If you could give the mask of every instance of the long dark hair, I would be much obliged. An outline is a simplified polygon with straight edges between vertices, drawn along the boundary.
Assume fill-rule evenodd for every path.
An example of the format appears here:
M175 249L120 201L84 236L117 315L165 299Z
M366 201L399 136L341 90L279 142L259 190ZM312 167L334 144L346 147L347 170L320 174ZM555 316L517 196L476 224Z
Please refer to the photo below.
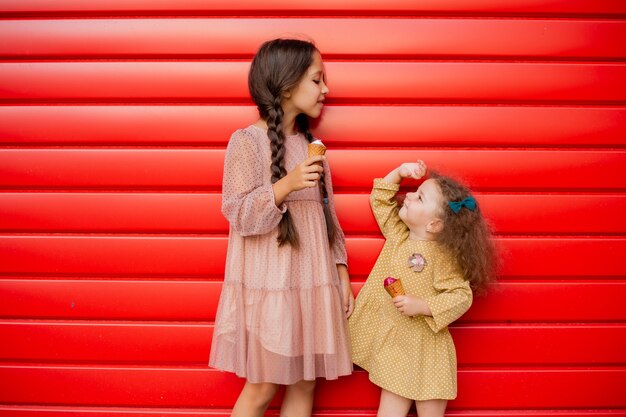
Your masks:
M470 190L465 186L454 179L435 172L429 172L429 178L434 179L439 187L444 198L440 213L444 224L442 231L437 234L437 239L457 260L465 279L469 281L471 288L479 293L484 292L495 279L496 271L498 266L496 249L492 237L491 227L484 218L478 204L473 211L463 207L458 213L454 213L448 203L452 201L460 201L471 195Z
M285 137L282 124L284 115L281 106L281 99L284 93L298 84L308 69L312 65L314 53L319 52L311 42L294 39L276 39L263 43L253 58L248 77L248 86L252 99L257 107L260 117L266 121L268 128L268 134L271 144L271 182L275 183L287 174L284 164L285 149L284 144ZM280 247L286 243L290 244L294 247L299 247L299 238L289 211L285 211L279 225L278 243ZM336 232L329 208L328 199L323 172L320 178L320 186L329 241L332 245ZM299 114L296 118L296 124L298 129L306 138L311 143L314 139L309 129L308 117L304 114Z

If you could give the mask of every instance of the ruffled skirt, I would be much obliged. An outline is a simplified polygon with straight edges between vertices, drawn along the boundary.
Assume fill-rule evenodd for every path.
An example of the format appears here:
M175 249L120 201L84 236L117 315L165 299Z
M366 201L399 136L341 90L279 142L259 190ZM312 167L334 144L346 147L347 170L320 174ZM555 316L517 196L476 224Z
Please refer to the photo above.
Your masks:
M218 308L209 364L215 368L235 373L253 383L268 382L287 385L303 380L312 380L318 377L333 379L352 373L352 363L346 321L341 299L341 290L335 263L329 248L321 204L312 201L290 202L289 208L300 238L300 249L294 249L289 245L277 246L275 231L266 235L243 237L231 231L225 280Z

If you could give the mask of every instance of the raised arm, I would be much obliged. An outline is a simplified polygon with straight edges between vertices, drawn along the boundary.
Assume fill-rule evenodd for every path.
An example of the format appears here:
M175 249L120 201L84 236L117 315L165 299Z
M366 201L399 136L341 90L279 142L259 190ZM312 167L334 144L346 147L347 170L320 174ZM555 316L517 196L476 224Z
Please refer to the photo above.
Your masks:
M420 179L426 174L426 165L421 161L413 163L404 163L390 172L382 179L375 179L373 189L370 198L370 204L379 227L384 236L389 239L391 237L400 235L408 231L407 227L398 215L398 205L394 197L397 193L399 189L399 185L404 178L409 178Z

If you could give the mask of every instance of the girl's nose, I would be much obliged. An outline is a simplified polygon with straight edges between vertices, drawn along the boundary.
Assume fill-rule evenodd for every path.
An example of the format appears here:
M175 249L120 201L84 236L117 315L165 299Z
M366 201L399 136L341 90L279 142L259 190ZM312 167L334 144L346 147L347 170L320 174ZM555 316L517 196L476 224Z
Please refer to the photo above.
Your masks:
M327 85L324 83L323 82L322 91L321 89L322 94L327 95L329 93L329 89Z

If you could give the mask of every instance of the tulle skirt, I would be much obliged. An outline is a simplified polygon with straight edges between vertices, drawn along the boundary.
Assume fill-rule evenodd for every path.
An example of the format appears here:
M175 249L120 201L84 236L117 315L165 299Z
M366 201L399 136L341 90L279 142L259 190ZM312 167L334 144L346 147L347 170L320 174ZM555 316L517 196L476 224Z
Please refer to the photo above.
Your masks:
M291 384L301 380L312 380L318 377L333 379L352 373L352 366L347 325L341 299L341 289L335 262L328 244L325 222L321 205L313 201L293 201L289 206L300 240L300 249L294 249L289 245L277 246L276 231L264 235L243 237L231 230L225 279L217 313L209 365L218 369L235 373L253 383L264 382Z

